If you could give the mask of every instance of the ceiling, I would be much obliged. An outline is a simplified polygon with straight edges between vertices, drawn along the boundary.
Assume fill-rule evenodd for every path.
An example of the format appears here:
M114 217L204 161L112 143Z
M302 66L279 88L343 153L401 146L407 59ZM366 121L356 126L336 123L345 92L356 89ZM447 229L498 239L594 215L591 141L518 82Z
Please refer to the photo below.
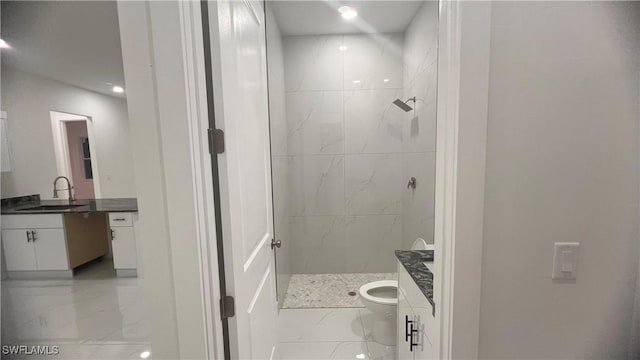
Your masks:
M24 71L34 73L86 89L114 96L123 97L110 91L114 85L124 86L124 79L116 2L112 1L1 1L1 38L10 45L11 49L2 49L2 65L8 65Z
M124 80L116 1L1 1L1 36L12 48L2 50L2 64L47 77L79 87L113 96L124 97L111 91L113 85L124 86ZM297 35L345 33L404 32L423 1L328 1L269 1L283 35ZM344 5L352 6L360 14L355 20L345 21L338 15L337 8Z
M282 35L342 34L347 33L380 33L403 32L407 27L424 1L340 1L329 0L325 1L269 1ZM347 5L357 10L359 16L354 19L347 21L343 19L337 11L338 7Z

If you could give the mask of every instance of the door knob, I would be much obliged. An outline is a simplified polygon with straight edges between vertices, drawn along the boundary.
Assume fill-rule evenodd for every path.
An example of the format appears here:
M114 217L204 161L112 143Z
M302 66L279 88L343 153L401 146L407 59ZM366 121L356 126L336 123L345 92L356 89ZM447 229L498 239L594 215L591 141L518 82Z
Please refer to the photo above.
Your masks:
M275 247L280 248L281 248L282 243L281 240L272 239L271 244L271 248L274 249Z

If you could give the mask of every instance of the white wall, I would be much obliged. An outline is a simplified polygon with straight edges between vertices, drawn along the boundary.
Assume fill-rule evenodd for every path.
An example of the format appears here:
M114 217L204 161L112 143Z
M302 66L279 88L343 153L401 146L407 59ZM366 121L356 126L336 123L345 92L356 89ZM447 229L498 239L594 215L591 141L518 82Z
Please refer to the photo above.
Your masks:
M492 14L491 51L481 309L479 352L482 358L625 358L628 354L636 279L638 272L638 123L640 118L638 76L640 60L637 49L640 42L640 7L638 3L568 2L494 2ZM555 283L551 278L553 242L576 241L581 243L577 279L574 283Z
M49 110L88 116L93 120L97 153L92 155L98 159L101 198L136 197L134 181L127 111L125 100L89 91L36 75L9 68L2 67L2 110L7 111L9 140L13 159L13 171L2 174L1 197L8 197L32 194L40 194L42 198L52 198L52 183L57 174Z

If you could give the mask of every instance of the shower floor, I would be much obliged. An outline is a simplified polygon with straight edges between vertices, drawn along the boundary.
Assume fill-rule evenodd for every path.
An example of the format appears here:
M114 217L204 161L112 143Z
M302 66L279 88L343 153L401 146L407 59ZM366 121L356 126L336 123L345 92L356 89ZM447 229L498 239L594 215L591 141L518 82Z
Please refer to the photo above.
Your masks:
M364 307L359 298L358 291L360 287L366 283L379 280L397 280L397 273L344 273L340 274L292 274L283 304L282 308L347 308Z

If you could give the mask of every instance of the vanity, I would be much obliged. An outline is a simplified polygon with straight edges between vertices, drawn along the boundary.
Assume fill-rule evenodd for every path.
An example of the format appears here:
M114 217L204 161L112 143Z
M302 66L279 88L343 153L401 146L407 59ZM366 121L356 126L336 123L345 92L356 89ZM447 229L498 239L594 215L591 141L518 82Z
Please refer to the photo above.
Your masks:
M435 304L433 298L433 250L396 250L398 272L397 343L397 359L402 360L412 359L410 360L434 359L438 358L439 331L436 323L435 312Z
M97 259L112 254L116 275L124 277L137 276L137 256L135 236L138 217L137 201L133 198L76 200L72 202L57 200L42 200L37 195L3 200L1 224L2 249L6 273L9 278L72 278L73 269Z

